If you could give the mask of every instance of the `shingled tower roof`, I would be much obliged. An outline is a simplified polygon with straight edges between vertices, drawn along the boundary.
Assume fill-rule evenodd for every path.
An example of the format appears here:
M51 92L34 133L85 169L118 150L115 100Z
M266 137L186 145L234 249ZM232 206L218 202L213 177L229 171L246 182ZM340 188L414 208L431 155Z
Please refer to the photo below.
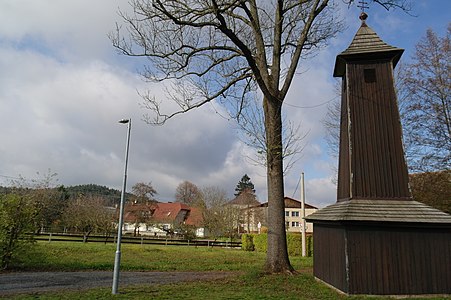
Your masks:
M362 221L395 222L416 223L451 224L451 215L419 202L415 201L402 201L354 200L340 202L324 208L305 218L308 222L311 218L318 221L322 220L331 221Z
M372 55L378 59L385 58L393 60L393 66L396 66L404 50L387 44L379 37L375 31L366 24L367 15L364 12L360 17L362 24L355 35L353 40L347 49L339 54L336 59L334 73L334 77L340 77L344 76L345 70L345 60L359 60L359 59L363 53L368 60L368 55Z

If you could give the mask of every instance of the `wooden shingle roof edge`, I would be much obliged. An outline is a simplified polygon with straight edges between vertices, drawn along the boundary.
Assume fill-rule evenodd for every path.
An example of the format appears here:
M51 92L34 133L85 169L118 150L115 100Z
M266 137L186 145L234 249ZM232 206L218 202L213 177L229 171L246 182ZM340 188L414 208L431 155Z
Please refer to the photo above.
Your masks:
M373 221L419 223L451 224L451 215L422 203L412 200L408 201L404 200L350 200L348 201L339 202L321 209L305 218L308 221Z
M395 67L401 56L404 51L404 49L392 46L384 42L373 29L368 26L365 21L363 21L354 38L349 47L337 56L333 76L336 77L340 77L344 76L345 70L345 65L347 60L357 60L363 57L367 60L371 57L376 58L382 58L391 59L393 62L393 67Z

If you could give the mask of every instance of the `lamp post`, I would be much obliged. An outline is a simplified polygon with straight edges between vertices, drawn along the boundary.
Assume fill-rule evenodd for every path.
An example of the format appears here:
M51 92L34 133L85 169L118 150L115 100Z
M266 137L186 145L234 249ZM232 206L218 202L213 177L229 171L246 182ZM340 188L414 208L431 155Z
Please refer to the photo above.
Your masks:
M120 266L121 252L122 226L123 227L124 203L124 199L126 187L127 174L128 158L129 147L131 127L131 119L123 119L118 122L124 124L128 124L127 136L126 141L125 160L124 175L121 196L120 206L118 227L117 242L117 249L115 254L115 258L113 276L112 294L118 294L118 286Z

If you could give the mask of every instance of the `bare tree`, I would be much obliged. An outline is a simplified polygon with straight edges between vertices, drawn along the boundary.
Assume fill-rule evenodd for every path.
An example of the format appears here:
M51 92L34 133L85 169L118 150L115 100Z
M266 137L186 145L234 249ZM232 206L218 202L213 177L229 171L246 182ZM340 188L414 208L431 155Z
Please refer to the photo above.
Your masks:
M188 181L183 181L185 182L180 183L176 189L175 199L178 202L184 203L191 206L200 206L198 205L201 199L201 193L198 187L194 184Z
M257 222L256 221L257 219L261 219L261 216L258 214L259 210L256 210L255 206L260 205L253 191L249 189L244 189L240 194L235 200L239 197L241 197L241 206L239 218L239 224L243 224L246 226L245 229L247 233L251 233L252 229Z
M445 36L440 37L432 30L428 29L425 36L416 44L416 51L412 58L412 63L406 65L400 77L401 91L404 95L400 102L400 110L404 133L404 140L406 144L409 168L413 171L435 171L451 169L451 47L450 43L451 23L449 23Z
M130 203L125 206L124 210L126 214L127 218L127 223L133 224L134 228L133 235L135 236L139 235L140 227L144 224L150 224L152 220L151 219L154 212L156 208L156 204L154 203L151 204L147 203Z
M204 225L207 230L209 236L216 238L217 237L225 236L228 234L229 224L234 220L231 214L229 213L228 208L225 204L228 202L227 194L224 190L213 186L210 186L202 188L202 198L205 204L205 208L203 212ZM232 217L232 220L227 219Z
M66 201L68 196L66 193L64 186L55 187L58 181L57 174L48 169L45 173L36 172L37 178L33 179L27 179L21 176L18 179L11 182L14 187L15 192L25 196L33 207L34 216L29 220L35 223L34 224L36 232L37 233L48 228L59 219L67 203Z
M151 182L147 183L140 182L135 184L132 188L132 192L135 197L135 203L148 203L146 204L157 202L155 198L154 197L157 193L157 191L153 187Z
M451 170L443 170L445 171L433 172L428 172L412 174L410 176L410 184L414 200L419 201L450 214L451 214Z
M301 58L306 58L333 36L342 28L331 0L274 0L270 1L242 0L182 0L154 1L135 0L130 3L135 11L133 15L121 14L127 26L125 34L118 25L117 32L110 36L114 46L125 55L148 58L148 63L143 69L143 75L148 81L168 82L168 98L178 106L171 112L149 93L143 94L147 108L154 112L154 117L149 116L148 121L154 124L161 124L173 116L199 107L214 100L227 102L227 107L236 110L230 113L238 117L249 93L254 93L257 88L261 91L265 133L268 195L268 246L266 268L268 272L289 272L293 270L289 262L286 241L284 214L282 106L295 75ZM395 0L374 2L400 2Z
M264 122L265 118L261 106L261 101L256 100L248 100L246 106L242 108L241 112L237 121L241 141L248 146L254 149L256 153L254 157L248 156L248 158L252 164L267 166L266 161L267 156L266 137ZM282 122L282 141L283 149L282 154L284 165L284 173L286 174L293 165L301 158L301 154L305 146L302 142L307 136L309 131L303 132L300 123L296 125L291 121L283 117Z
M64 225L78 232L84 233L84 242L86 242L90 234L94 232L105 234L109 234L113 229L113 213L104 206L105 201L103 198L94 196L83 196L72 200L64 211L62 218Z
M227 196L227 192L224 190L218 187L214 186L208 186L203 188L202 188L201 192L202 194L202 198L204 202L207 209L221 207L225 205L229 200Z

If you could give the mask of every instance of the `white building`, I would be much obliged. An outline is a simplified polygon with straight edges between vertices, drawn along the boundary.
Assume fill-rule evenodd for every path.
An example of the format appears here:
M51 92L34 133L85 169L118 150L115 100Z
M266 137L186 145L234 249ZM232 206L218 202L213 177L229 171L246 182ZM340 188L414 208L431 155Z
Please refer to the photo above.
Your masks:
M302 226L302 214L301 201L288 197L284 197L285 209L285 226L287 232L301 232ZM317 211L318 208L306 203L305 204L305 217ZM309 222L306 222L306 233L313 233L313 224ZM260 205L267 208L268 204L267 202ZM267 218L267 210L265 215ZM262 224L264 225L267 223L265 222Z

